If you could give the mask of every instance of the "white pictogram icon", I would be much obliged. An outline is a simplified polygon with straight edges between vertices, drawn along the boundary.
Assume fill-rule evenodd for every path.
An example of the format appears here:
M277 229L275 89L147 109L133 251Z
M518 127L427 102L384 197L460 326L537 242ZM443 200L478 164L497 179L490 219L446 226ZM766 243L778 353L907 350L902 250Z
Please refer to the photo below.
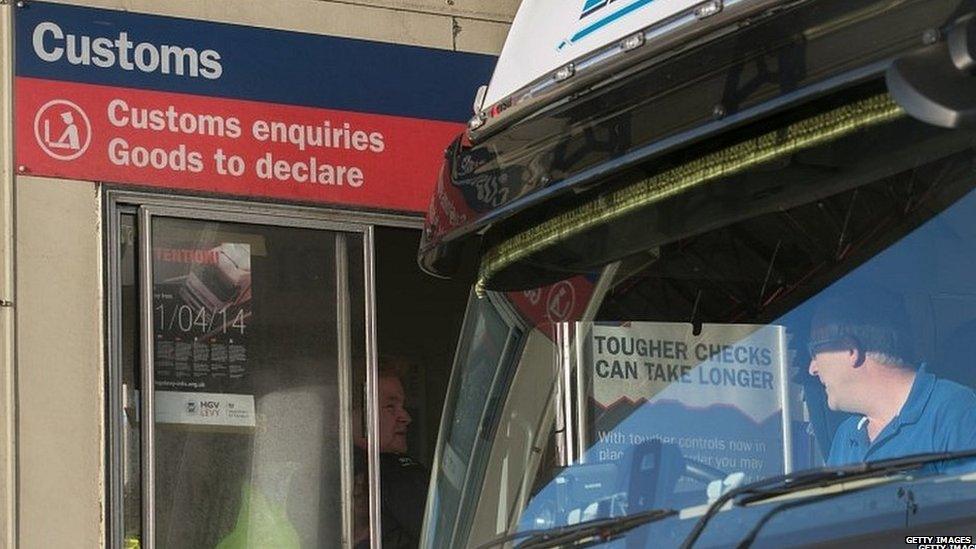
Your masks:
M568 319L575 305L575 291L572 284L566 281L561 281L550 289L548 293L546 305L546 315L551 322L560 322Z
M83 110L75 104L66 100L57 99L48 102L39 109L34 119L34 133L38 143L45 153L58 160L72 160L82 155L88 149L91 139L91 125L89 119Z

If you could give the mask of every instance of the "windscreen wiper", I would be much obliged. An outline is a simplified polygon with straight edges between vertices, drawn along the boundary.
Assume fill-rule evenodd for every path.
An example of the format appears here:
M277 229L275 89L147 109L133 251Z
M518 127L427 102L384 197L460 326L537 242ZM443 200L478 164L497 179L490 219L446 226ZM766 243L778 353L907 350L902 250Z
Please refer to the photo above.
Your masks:
M670 509L653 509L624 516L591 520L577 524L549 529L530 530L507 535L491 540L481 545L476 549L490 549L521 538L527 538L516 546L520 549L558 547L564 546L591 538L596 538L600 541L606 541L639 526L667 518L678 514L678 510Z
M815 487L825 487L840 483L867 478L873 478L920 468L927 464L971 458L976 458L976 449L964 451L925 453L837 467L804 471L768 478L731 490L720 496L711 504L681 545L681 549L690 549L698 539L710 520L717 514L726 503L733 501L737 505L745 505ZM832 497L846 492L838 492L826 496Z
M867 486L861 486L839 492L831 492L797 500L782 503L773 508L761 517L744 537L736 547L736 549L749 549L762 529L772 518L780 513L794 508L827 500L840 495L848 495L874 488L877 485L869 485Z

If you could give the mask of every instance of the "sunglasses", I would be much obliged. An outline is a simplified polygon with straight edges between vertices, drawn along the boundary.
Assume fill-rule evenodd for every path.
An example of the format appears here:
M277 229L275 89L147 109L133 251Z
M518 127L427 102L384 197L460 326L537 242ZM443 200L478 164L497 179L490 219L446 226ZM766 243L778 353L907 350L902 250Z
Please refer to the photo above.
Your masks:
M854 337L846 336L847 337L822 340L812 340L808 342L807 347L808 353L811 360L815 359L817 354L824 352L857 349L861 348L859 343Z

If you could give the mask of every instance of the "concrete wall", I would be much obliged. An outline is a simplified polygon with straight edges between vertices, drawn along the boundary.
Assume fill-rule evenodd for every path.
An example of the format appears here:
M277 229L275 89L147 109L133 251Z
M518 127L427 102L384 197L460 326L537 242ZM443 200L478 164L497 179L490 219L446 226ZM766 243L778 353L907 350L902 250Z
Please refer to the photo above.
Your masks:
M97 183L17 177L13 157L10 39L12 1L0 3L0 547L98 547L104 545L107 526L105 497L104 322L101 205ZM478 53L498 54L519 0L89 0L64 3L364 39Z
M102 276L100 202L96 184L24 177L16 181L16 273L18 470L19 547L100 547L104 538L104 445L103 388L104 384Z
M16 404L14 358L15 344L14 309L10 304L16 300L14 291L13 194L13 142L10 70L12 54L12 23L10 10L0 7L0 547L13 547L16 535L16 514L15 491L16 469Z
M63 3L206 20L414 45L452 50L491 54L499 53L514 13L521 0L320 0L93 0L58 2Z

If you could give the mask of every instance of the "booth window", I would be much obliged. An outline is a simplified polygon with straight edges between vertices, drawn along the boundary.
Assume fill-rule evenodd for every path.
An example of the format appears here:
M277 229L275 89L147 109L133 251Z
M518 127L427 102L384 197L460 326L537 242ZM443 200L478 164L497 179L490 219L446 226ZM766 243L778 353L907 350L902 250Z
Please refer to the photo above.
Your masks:
M306 547L369 544L368 465L360 452L353 452L353 441L365 434L353 410L364 410L366 379L366 257L368 231L360 226L241 215L233 216L181 210L118 207L114 212L114 244L110 249L112 281L111 409L118 410L111 432L113 546L133 547Z

